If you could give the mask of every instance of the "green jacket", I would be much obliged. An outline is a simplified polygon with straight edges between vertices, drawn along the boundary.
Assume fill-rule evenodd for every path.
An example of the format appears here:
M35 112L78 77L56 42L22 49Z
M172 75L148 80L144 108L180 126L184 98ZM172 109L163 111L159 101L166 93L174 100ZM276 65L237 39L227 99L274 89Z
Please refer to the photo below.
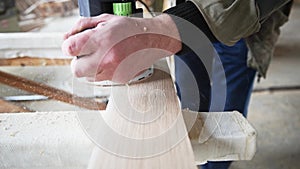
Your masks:
M276 42L280 33L279 29L288 19L289 12L291 8L290 0L281 0L280 3L275 4L272 9L263 20L260 16L260 13L266 13L265 11L261 11L255 0L190 0L196 5L202 14L215 37L221 42L227 45L233 45L242 38L244 38L249 48L248 59L248 65L258 71L259 75L265 78L273 53ZM271 1L266 1L267 3Z

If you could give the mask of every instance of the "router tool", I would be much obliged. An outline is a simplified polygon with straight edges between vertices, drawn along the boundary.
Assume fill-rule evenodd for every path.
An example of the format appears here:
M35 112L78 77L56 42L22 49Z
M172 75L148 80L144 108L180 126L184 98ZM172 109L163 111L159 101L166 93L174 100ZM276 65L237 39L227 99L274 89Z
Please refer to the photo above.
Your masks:
M136 8L136 0L78 0L79 9L80 11L80 15L84 17L90 17L97 16L104 13L112 14L120 16L126 16L143 17L143 9L141 8ZM139 82L146 79L152 75L153 73L153 66L152 66L146 70L145 71L134 78L127 83L128 84ZM123 85L125 84L116 83L109 81L101 81L97 82L91 82L92 84L105 87L108 86L114 86ZM149 9L142 1L138 0L146 7L148 11ZM78 60L79 59L84 56L77 56Z

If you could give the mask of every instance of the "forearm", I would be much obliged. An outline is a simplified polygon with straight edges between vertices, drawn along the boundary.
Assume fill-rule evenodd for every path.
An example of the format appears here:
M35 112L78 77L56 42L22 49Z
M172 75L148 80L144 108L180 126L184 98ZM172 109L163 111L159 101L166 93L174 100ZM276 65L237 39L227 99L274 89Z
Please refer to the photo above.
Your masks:
M149 36L149 38L154 38L157 40L149 40L147 41L154 44L149 44L149 48L156 48L168 51L174 54L181 50L182 49L182 45L180 37L180 32L179 32L176 24L173 20L171 16L166 14L163 14L156 17L149 19L151 21L147 22L143 22L143 24L146 24L145 28L151 28L149 29L151 30L145 30L145 33L153 33L152 35ZM153 32L151 29L156 30Z

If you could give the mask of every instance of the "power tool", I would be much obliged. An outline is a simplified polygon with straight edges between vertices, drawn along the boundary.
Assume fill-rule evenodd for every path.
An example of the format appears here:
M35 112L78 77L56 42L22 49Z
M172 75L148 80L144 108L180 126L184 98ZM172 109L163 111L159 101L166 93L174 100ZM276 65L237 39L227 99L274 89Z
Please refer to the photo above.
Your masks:
M126 16L143 17L143 9L141 8L136 8L136 0L78 0L79 9L80 11L80 15L84 17L91 17L106 13L121 16ZM153 73L153 67L151 67L146 70L127 83L127 84L139 82L146 79L152 75ZM116 83L109 81L102 81L100 82L93 82L92 84L100 86L110 86L125 85L123 84ZM149 12L150 12L149 7L148 9L142 1L138 0L140 2L144 5Z
M130 16L135 14L140 15L141 18L142 16L143 10L140 8L136 8L136 0L78 0L79 9L80 11L80 15L84 17L91 17L99 15L105 13L117 15L122 16Z

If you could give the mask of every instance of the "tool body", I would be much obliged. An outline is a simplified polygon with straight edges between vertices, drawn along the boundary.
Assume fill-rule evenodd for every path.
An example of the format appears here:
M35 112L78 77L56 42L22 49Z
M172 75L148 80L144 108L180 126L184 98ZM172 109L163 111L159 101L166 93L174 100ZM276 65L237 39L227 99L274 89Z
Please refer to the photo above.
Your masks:
M138 14L137 16L143 17L142 16L142 12L144 11L140 8L136 8L135 4L136 0L78 0L79 9L80 11L80 15L84 17L90 17L99 15L105 13L117 15L122 16L130 16L134 14Z
M124 16L143 17L143 9L141 8L136 8L136 0L78 0L79 9L80 11L80 15L84 17L91 17L100 15L105 13L112 14L120 16ZM139 82L146 79L152 75L154 70L153 71L153 66L152 66L128 82L127 84ZM103 81L99 82L92 82L94 85L106 87L107 86L114 86L125 85L123 84L116 83L109 81ZM77 60L78 59L85 56L77 56Z

